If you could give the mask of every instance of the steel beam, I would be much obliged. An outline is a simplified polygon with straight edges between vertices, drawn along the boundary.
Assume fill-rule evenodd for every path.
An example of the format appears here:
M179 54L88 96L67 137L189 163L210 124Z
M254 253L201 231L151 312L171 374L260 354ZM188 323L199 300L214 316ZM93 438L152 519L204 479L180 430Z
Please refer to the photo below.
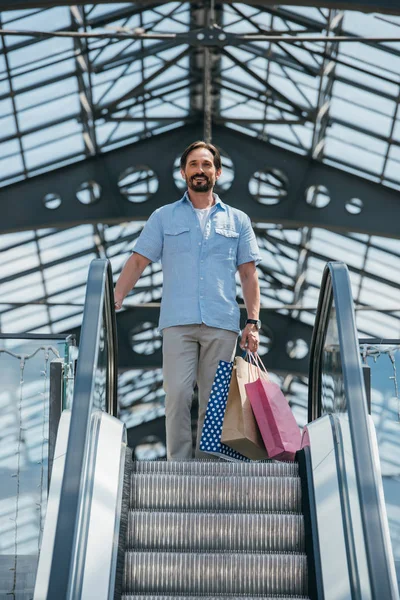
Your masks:
M400 8L398 0L277 0L253 0L249 3L256 5L267 6L290 6L306 6L335 9L340 10L352 10L366 12L374 12L392 14L400 14ZM233 2L236 0L227 0Z
M355 10L367 12L375 12L395 14L400 14L400 8L398 0L295 0L252 0L251 4L255 4L267 6L272 5L277 6L282 5L307 6L324 7L343 10ZM22 9L45 8L62 5L81 5L86 3L86 0L4 0L0 0L0 10L13 10ZM144 8L158 4L166 3L169 0L160 0L156 3L152 0L141 0L140 5ZM91 4L98 4L109 3L109 0L92 0Z
M0 233L56 226L63 228L84 223L115 223L133 220L146 220L156 208L179 199L181 194L175 186L172 175L174 160L191 141L202 138L202 126L186 126L143 141L68 166L0 189L0 205L5 207L0 222ZM320 227L341 232L352 231L399 238L400 205L397 191L319 162L226 128L215 126L213 141L227 151L234 164L235 176L231 189L222 197L225 201L249 214L253 221L277 223L290 228L307 227ZM146 203L131 203L119 193L118 178L125 169L143 164L155 171L159 181L158 191ZM260 204L249 193L249 181L254 173L267 168L280 170L288 180L287 194L279 204L268 206ZM101 187L101 198L97 203L86 205L80 203L75 194L83 182L96 181ZM319 209L306 203L305 196L308 188L315 185L326 186L332 201L324 208ZM59 194L63 200L56 210L47 209L41 200L49 193ZM363 208L358 216L347 212L344 205L354 197L363 201Z
M311 341L312 327L302 322L285 315L265 309L261 309L260 318L265 326L271 341L269 352L262 357L266 368L276 373L289 373L298 375L307 376L309 359L308 355L301 359L291 358L286 348L289 343L300 339L305 341L309 347ZM131 308L117 314L119 370L123 371L131 369L153 369L162 367L162 348L157 349L153 354L140 354L133 350L131 340L131 331L142 323L150 323L157 327L159 315L159 306L153 305L145 305ZM80 327L68 332L76 336L79 344ZM241 309L241 321L243 326L246 318L245 310Z

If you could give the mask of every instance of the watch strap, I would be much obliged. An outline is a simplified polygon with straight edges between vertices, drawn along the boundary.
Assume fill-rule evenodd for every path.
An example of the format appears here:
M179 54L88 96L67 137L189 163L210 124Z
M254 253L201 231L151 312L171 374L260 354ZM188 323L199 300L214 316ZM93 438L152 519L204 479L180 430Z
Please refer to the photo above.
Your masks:
M261 329L261 322L258 318L258 320L254 319L247 319L246 324L251 324L255 325L258 331L262 330Z

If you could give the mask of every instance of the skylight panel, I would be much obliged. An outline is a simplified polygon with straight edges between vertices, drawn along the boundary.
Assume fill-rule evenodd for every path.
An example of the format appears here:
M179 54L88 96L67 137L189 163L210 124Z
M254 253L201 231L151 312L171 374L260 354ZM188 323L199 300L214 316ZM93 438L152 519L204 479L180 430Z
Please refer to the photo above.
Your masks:
M399 265L400 259L399 255L400 247L400 242L399 245L397 255L394 255L385 251L385 250L372 247L369 248L365 269L368 272L374 274L379 272L379 276L384 278L392 282L400 285L400 274ZM396 291L396 296L399 294ZM400 307L400 301L399 303L399 309Z
M355 149L346 142L341 141L328 136L325 141L324 151L326 156L327 156L333 160L337 159L348 164L357 166L361 170L367 170L377 175L381 174L384 162L384 156L380 156L375 153L371 153L368 149L363 149L359 147Z
M34 331L36 328L48 323L48 313L46 308L37 304L35 307L28 306L22 307L1 315L1 320L3 331L7 332L11 331L15 333L30 331Z
M70 77L57 82L48 84L26 92L17 94L16 101L17 110L21 111L30 107L41 106L45 103L51 102L56 98L58 100L78 94L78 86L75 78Z
M57 38L51 38L42 40L28 46L30 47L13 50L9 52L10 69L15 69L22 66L26 67L27 66L35 61L46 60L55 53L72 49L73 43L71 39Z
M0 186L13 183L13 177L17 177L22 175L23 171L23 163L21 154L16 155L2 160L0 158Z
M370 153L379 156L385 156L388 147L388 143L375 137L371 134L364 133L338 123L333 123L329 130L327 137L340 141L351 147L356 148L357 153L359 149L364 150L367 148Z
M400 184L400 167L399 160L393 160L389 159L386 164L384 174L384 178L394 183Z
M26 165L28 169L34 169L44 164L48 164L55 163L62 160L67 155L75 154L78 155L84 152L84 144L81 134L74 134L66 137L42 144L35 149L26 149L25 154Z

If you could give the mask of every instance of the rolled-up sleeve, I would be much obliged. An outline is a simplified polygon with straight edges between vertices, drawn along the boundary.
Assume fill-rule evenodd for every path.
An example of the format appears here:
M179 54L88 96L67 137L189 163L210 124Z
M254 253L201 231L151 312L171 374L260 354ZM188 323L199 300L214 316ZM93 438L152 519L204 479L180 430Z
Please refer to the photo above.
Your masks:
M261 262L261 257L256 238L251 223L250 218L246 215L241 229L238 246L237 255L237 266L252 261L257 265Z
M151 215L147 221L138 239L133 251L144 256L153 262L157 262L161 260L163 245L163 231L159 211L157 210L151 214Z

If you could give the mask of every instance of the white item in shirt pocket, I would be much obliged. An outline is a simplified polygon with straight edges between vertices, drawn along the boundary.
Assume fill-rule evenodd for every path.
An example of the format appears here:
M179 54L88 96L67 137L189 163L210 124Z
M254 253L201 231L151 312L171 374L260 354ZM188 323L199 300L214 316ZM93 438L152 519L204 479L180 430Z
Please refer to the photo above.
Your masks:
M214 253L221 254L228 258L234 258L236 255L237 247L238 245L239 233L232 229L220 228L215 227L215 232L214 243L212 249Z
M239 238L239 233L235 231L230 229L217 228L215 229L216 233L217 233L225 237L232 238Z
M170 228L164 231L164 252L171 254L186 252L190 252L191 248L190 229L187 227L177 227L173 229Z

